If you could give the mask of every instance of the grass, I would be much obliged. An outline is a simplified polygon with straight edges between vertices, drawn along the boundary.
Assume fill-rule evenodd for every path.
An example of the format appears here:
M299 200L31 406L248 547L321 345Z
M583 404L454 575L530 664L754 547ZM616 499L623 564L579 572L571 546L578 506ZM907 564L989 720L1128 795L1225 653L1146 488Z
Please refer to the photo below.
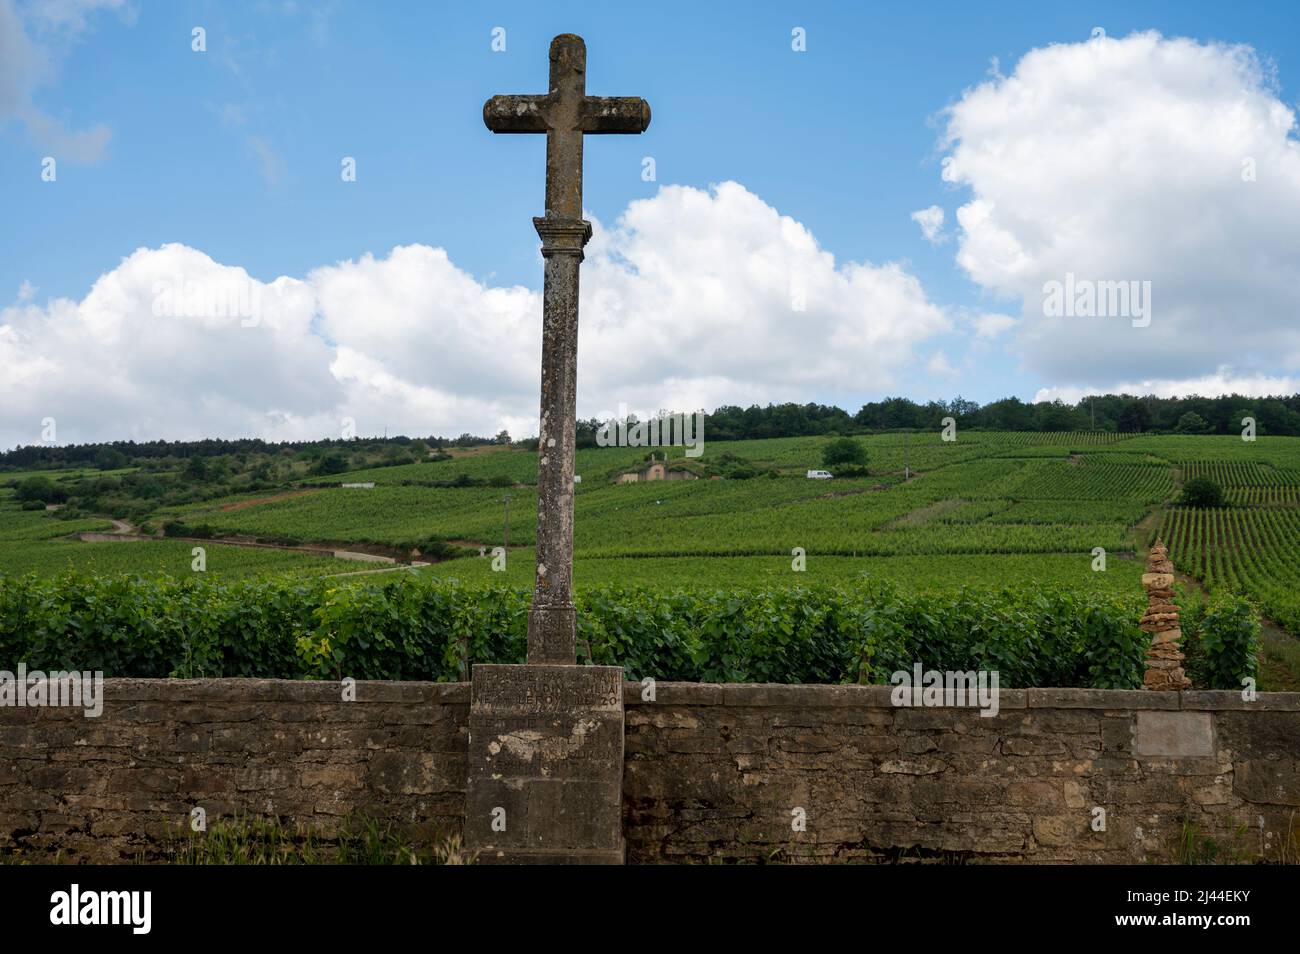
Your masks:
M1237 826L1229 839L1217 839L1203 833L1195 821L1184 818L1181 823L1180 833L1174 848L1172 863L1183 865L1238 864L1252 863L1256 860L1245 843L1248 826L1244 823Z
M346 816L335 833L324 833L312 828L293 825L282 819L262 816L242 816L214 821L205 831L195 832L186 827L167 832L159 850L138 853L135 864L208 865L459 865L476 864L476 856L466 849L459 834L430 834L419 827L357 814ZM0 848L0 865L64 864L67 860L60 851L54 858L28 855L23 848Z
M363 816L347 817L336 834L322 835L313 829L291 826L278 819L255 816L216 821L204 832L183 831L170 836L160 859L163 863L181 865L366 865L471 864L476 860L464 849L459 835L424 837L416 828Z

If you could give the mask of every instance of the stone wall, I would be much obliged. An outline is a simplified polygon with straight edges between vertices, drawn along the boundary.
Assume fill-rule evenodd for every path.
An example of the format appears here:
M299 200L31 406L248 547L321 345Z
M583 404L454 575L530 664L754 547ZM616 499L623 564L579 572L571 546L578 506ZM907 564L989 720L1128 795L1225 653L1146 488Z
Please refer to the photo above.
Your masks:
M1235 692L1161 692L1064 689L1002 690L996 717L982 717L976 709L893 707L889 687L659 685L654 703L640 702L640 686L627 688L624 827L629 863L741 858L807 861L931 860L935 861L1135 863L1172 860L1186 819L1198 847L1211 837L1225 850L1253 857L1296 859L1300 830L1300 693L1262 694L1248 704ZM803 809L806 831L792 831L794 809ZM1105 810L1105 831L1091 828L1098 808Z
M791 861L916 860L928 861L1139 862L1172 860L1186 821L1199 844L1207 838L1246 857L1295 858L1300 828L1300 694L1263 694L1249 704L1234 692L1123 692L1069 689L1002 690L998 715L988 719L974 709L893 707L889 688L834 686L727 686L659 683L654 703L643 701L641 684L626 684L622 829L629 863L769 858ZM204 807L209 819L263 813L329 831L351 812L415 823L445 833L462 831L466 810L469 686L422 683L357 683L357 702L343 702L337 683L231 680L106 680L103 716L88 719L77 709L0 708L0 847L22 846L26 857L100 862L152 857L163 829L184 824L192 807ZM1095 809L1105 809L1105 831L1094 831ZM802 809L805 831L793 831L794 809Z
M463 822L469 693L467 684L357 682L355 702L344 702L340 684L278 680L159 680L109 679L104 682L104 710L98 718L85 718L80 708L0 708L0 847L22 847L25 857L99 862L148 858L158 850L165 830L175 831L187 824L193 807L202 807L208 819L253 814L269 815L329 833L351 812L418 823L429 831L458 832Z

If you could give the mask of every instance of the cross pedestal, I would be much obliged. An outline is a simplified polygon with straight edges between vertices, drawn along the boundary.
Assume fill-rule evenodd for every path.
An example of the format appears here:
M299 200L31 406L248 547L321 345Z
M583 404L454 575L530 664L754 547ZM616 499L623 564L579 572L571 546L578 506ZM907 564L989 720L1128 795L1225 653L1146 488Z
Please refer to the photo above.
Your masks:
M466 843L485 862L622 863L621 798L623 763L622 668L575 665L576 616L572 587L579 270L592 226L582 218L582 153L585 134L642 133L651 121L648 103L637 97L591 97L585 92L586 48L581 37L564 33L551 42L548 94L493 96L483 107L484 124L495 133L543 133L547 136L545 216L533 219L545 257L535 583L529 616L527 666L475 665L472 672Z
M474 665L469 736L469 769L465 839L481 863L622 864L624 859L621 812L624 743L623 670L619 667L587 666Z

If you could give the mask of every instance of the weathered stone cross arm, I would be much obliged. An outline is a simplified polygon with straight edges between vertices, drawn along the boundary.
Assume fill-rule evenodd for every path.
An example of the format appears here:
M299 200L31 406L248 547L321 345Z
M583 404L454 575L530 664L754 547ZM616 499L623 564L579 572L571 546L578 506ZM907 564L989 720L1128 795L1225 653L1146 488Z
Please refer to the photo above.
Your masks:
M603 97L585 96L580 103L577 118L577 129L586 134L632 134L644 132L650 123L651 114L648 102L638 97ZM556 101L553 95L521 95L498 95L491 98L484 105L484 122L491 131L498 133L544 133L549 131L548 118Z
M498 95L487 100L483 108L484 125L495 133L545 133L547 137L546 184L546 219L580 222L582 214L582 165L584 136L590 134L640 134L649 126L651 116L649 103L638 97L593 97L585 93L586 49L582 38L572 34L561 34L551 42L549 57L549 92L544 95Z

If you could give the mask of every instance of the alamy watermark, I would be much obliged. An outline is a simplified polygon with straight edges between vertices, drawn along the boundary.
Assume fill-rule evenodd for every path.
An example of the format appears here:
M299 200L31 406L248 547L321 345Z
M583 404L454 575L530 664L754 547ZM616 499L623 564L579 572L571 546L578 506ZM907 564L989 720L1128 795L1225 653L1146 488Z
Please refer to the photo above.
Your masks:
M1152 309L1152 284L1151 280L1097 281L1076 278L1073 273L1066 273L1065 281L1051 280L1043 284L1043 313L1045 317L1130 318L1133 328L1150 326Z
M72 883L68 891L56 891L51 896L50 924L57 926L129 926L136 935L150 934L152 891L145 890L99 891L82 889L78 883Z
M667 413L662 411L652 416L630 413L626 405L620 402L618 414L601 413L596 419L603 422L596 432L596 444L601 447L617 446L626 447L658 447L685 446L685 457L701 457L704 447L704 411Z
M999 673L995 671L949 671L925 670L918 661L911 671L902 670L894 672L889 681L895 687L891 694L891 703L898 707L979 707L981 717L995 717L999 711Z
M28 671L26 663L19 663L16 673L0 669L0 707L81 707L86 718L100 717L103 710L103 671L70 672L62 671L47 673L37 670Z
M241 327L255 327L260 324L262 316L261 284L251 279L242 279L187 281L178 276L172 279L156 281L153 286L152 312L155 317L186 318L239 318Z

